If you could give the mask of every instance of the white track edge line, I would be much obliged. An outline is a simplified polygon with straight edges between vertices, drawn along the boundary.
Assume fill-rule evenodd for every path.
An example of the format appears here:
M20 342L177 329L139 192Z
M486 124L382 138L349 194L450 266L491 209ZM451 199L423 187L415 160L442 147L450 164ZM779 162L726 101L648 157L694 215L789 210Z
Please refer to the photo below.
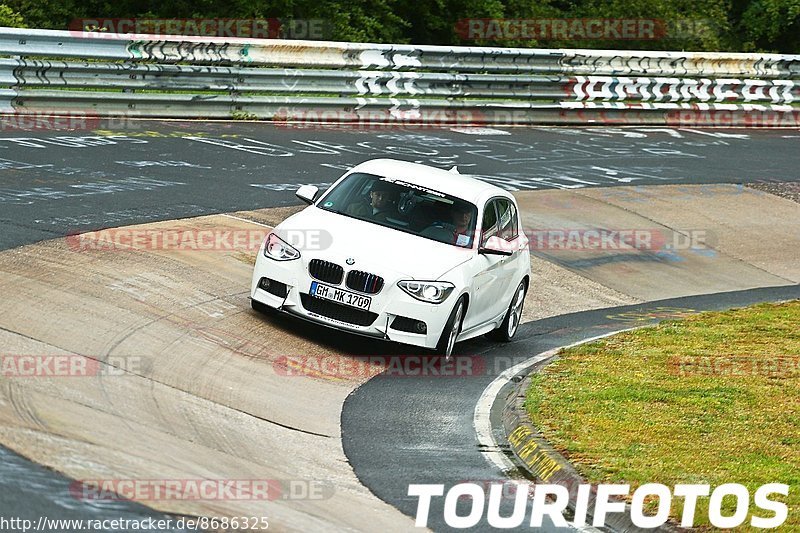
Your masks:
M476 405L474 412L473 423L481 450L484 457L489 463L506 473L516 468L509 458L499 450L499 446L493 435L490 413L497 396L505 385L515 376L534 365L553 356L561 350L573 347L637 328L625 328L586 339L567 345L548 350L505 370L499 375L485 388ZM588 533L600 533L600 530L590 526L569 526L574 529Z

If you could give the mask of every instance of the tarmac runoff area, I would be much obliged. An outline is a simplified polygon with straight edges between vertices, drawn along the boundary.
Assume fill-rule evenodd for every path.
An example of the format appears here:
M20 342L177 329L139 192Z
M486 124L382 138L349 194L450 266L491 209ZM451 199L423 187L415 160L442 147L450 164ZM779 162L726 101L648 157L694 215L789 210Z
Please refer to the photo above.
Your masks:
M251 311L247 300L254 250L194 251L167 249L136 251L80 249L74 236L0 252L0 344L7 355L82 355L123 369L84 379L56 377L0 379L0 444L76 480L114 479L313 480L334 488L321 499L279 499L266 503L250 500L166 500L141 502L163 512L209 516L268 516L272 528L297 530L314 527L363 530L410 530L414 520L378 499L358 482L343 452L340 436L340 411L347 395L370 377L367 373L331 376L287 376L282 364L290 357L404 354L407 348L352 337L285 318L266 318ZM799 283L800 204L764 192L730 185L682 185L517 193L527 234L533 238L533 282L526 301L526 320L672 297ZM146 230L267 230L294 209L283 208L155 223L131 228ZM639 247L620 247L641 230Z

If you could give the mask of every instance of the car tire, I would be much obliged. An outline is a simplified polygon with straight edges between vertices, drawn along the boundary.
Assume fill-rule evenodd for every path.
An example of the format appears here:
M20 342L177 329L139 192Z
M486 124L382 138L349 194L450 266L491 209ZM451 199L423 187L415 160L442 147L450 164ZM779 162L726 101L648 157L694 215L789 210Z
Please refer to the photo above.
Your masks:
M436 347L435 352L439 355L443 355L449 360L452 354L456 339L460 333L466 308L466 297L462 296L457 302L452 311L446 323Z
M527 291L527 287L524 279L518 286L513 295L504 319L501 325L487 335L491 339L500 342L508 342L512 340L515 335L521 320L525 297Z
M251 308L256 311L262 314L269 314L272 309L267 305L254 299L251 299Z

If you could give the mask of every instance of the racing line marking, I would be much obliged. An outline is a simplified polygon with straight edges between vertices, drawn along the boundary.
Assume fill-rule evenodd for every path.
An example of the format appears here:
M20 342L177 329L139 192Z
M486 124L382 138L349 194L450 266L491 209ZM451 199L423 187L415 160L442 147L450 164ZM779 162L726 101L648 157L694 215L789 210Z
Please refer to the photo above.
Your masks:
M261 226L266 228L273 229L273 226L272 226L255 221L232 215L228 214L221 214L221 216L241 221Z

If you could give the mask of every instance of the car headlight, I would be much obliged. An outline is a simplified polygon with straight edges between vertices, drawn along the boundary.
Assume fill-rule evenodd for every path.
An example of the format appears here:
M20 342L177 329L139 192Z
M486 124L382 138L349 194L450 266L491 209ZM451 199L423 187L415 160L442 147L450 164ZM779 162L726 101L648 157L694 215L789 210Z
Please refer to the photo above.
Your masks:
M449 295L455 287L452 283L435 281L426 281L404 280L397 283L399 287L414 298L425 302L438 304L443 302Z
M269 258L279 261L288 261L300 258L300 252L296 249L281 239L274 233L270 233L267 238L264 248L264 255Z

